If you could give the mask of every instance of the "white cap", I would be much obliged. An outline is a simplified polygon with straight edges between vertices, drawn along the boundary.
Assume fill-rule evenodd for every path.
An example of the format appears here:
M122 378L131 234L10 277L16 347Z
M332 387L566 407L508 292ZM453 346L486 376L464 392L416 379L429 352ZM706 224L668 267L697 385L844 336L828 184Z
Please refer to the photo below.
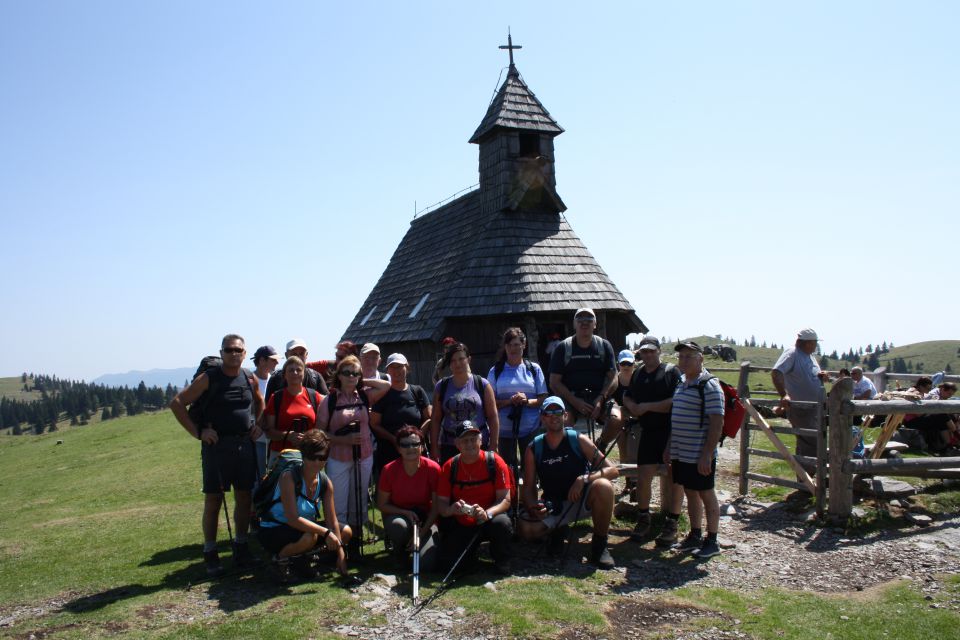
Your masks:
M389 368L392 364L400 364L406 366L409 364L405 356L401 353L392 353L387 359L385 367Z
M360 351L360 355L363 355L369 352L373 352L380 353L380 349L376 344L372 343L367 343L362 346Z
M296 338L289 341L286 345L286 352L288 352L295 348L301 347L307 349L306 343L302 339Z
M819 339L816 331L811 328L806 328L798 331L797 339L806 341L810 340L814 341L818 341Z

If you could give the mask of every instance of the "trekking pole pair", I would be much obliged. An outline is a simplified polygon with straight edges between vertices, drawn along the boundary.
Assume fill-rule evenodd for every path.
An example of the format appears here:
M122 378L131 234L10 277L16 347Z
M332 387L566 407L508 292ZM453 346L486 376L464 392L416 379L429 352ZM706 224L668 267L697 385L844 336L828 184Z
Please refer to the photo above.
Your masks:
M486 523L478 526L476 531L448 572L436 589L430 596L416 607L409 617L411 619L445 592L453 582L450 578L454 573L468 552L476 543ZM419 553L414 557L418 560ZM417 571L420 566L417 565Z

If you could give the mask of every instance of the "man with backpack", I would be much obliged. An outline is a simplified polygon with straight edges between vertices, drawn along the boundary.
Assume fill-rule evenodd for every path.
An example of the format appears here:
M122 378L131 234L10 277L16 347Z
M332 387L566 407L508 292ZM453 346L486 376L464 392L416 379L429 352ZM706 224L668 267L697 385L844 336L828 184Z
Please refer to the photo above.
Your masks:
M636 419L641 430L637 450L637 523L631 535L631 540L643 543L651 528L650 508L652 480L659 470L670 436L671 410L674 392L681 379L681 373L675 365L661 362L660 342L656 337L646 336L640 342L638 352L641 363L634 372L624 398L625 409ZM660 509L667 510L666 499ZM670 483L669 478L664 477L662 483ZM663 495L669 496L668 490Z
M308 365L303 382L304 387L316 390L322 396L326 396L329 392L327 384L322 375ZM286 346L285 357L296 356L306 363L308 352L306 343L302 339L296 338L289 341ZM265 398L270 398L277 391L285 387L286 382L281 372L275 372L271 377L268 383Z
M226 507L225 492L232 487L235 493L234 517L236 536L232 542L233 557L237 566L246 566L251 560L247 540L251 509L251 492L256 474L256 460L254 442L260 434L259 429L253 426L263 411L264 402L253 376L241 367L246 353L244 339L235 333L223 337L220 351L222 364L198 373L191 384L172 399L170 407L174 415L188 433L201 441L202 489L205 497L202 522L204 539L203 555L208 574L219 575L223 572L216 547L218 522L221 505Z
M673 482L671 500L662 531L656 542L657 546L672 546L679 551L692 551L695 557L705 559L721 553L717 541L720 512L715 486L717 446L723 434L725 402L724 392L718 380L704 369L702 349L695 341L677 343L678 364L683 376L673 395L669 443L663 460L670 463ZM687 498L691 530L684 540L677 545L679 516L685 494ZM705 513L707 524L707 536L703 537L701 524Z
M459 453L446 461L442 468L436 494L435 507L440 518L439 527L441 535L438 564L440 569L449 570L459 558L475 554L481 540L489 540L496 571L502 575L510 575L510 542L513 532L509 511L511 503L511 476L508 466L500 456L492 451L481 451L481 430L468 419L456 425L455 443Z
M549 386L552 393L566 402L568 425L574 425L579 415L595 421L601 416L605 396L614 392L616 388L615 380L616 372L614 351L610 342L594 334L596 326L596 315L591 308L581 308L575 314L575 334L562 341L553 351L550 362Z
M525 452L523 493L522 498L526 513L519 519L519 532L521 537L528 540L538 539L550 534L548 553L558 555L562 550L569 526L581 517L589 516L593 523L593 535L591 543L591 559L600 569L609 570L615 565L607 547L608 533L613 511L615 495L612 480L618 476L618 471L589 438L564 427L565 407L560 397L552 396L544 400L541 412L541 422L547 430L535 438ZM536 489L538 482L543 494L541 500L537 500Z

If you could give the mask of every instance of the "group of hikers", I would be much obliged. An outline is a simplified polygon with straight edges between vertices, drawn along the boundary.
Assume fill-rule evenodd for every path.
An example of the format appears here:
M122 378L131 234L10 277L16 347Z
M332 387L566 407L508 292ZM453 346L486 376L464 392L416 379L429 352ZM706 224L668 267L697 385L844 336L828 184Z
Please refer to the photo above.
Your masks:
M451 340L436 368L445 373L430 392L408 382L409 364L403 353L390 354L381 372L379 347L340 342L333 360L311 361L302 339L288 342L280 371L280 354L268 345L255 350L253 371L244 370L245 340L235 333L223 337L219 360L205 360L192 383L173 398L169 407L186 431L201 441L204 561L211 576L224 571L217 550L217 526L226 491L234 491L232 549L235 565L245 568L254 562L247 537L251 527L282 577L317 575L317 556L327 557L341 574L363 553L370 483L375 482L375 505L382 515L384 543L396 562L409 565L413 549L423 571L447 571L477 554L479 543L487 540L495 571L510 575L513 539L544 540L547 555L563 556L570 544L572 523L589 518L593 526L589 560L602 570L616 565L607 545L619 468L607 457L618 444L621 461L637 465L635 488L637 523L629 539L643 544L652 538L651 483L665 463L669 472L656 545L708 558L720 553L717 537L720 511L714 487L717 447L723 430L724 394L718 380L703 368L703 349L692 340L676 344L678 365L661 362L660 341L647 335L634 350L615 352L610 342L596 335L596 314L585 307L574 314L575 334L553 345L547 372L525 357L526 337L520 328L506 329L496 363L483 378L472 371L468 346ZM685 497L691 531L680 541L677 524ZM635 456L624 447L628 431L638 435ZM587 423L586 434L574 429L579 419Z

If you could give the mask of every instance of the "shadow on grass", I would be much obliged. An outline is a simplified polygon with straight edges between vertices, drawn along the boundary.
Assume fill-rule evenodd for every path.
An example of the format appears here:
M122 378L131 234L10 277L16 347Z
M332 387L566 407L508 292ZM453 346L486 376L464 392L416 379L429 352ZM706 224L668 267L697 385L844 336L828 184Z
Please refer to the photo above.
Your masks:
M129 584L78 597L64 604L61 609L75 614L98 610L121 601L164 591L184 591L208 583L208 597L216 602L219 609L226 613L244 610L275 597L291 594L290 585L279 583L271 573L267 562L262 562L248 569L233 568L216 577L210 577L206 573L204 564L199 560L201 553L201 545L186 545L157 552L140 566L151 566L195 560L196 562L167 573L159 583L151 585ZM348 581L333 578L337 584L343 586L355 586L359 581L355 576ZM318 580L323 581L335 575L331 565L330 574L322 573Z

